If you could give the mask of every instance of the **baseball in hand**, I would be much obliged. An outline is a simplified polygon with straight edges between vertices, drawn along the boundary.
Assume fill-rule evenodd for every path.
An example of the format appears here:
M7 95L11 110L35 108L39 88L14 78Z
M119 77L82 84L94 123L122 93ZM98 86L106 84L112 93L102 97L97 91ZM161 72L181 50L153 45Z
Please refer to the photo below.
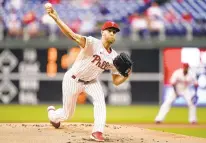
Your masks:
M46 3L45 5L45 9L46 8L52 7L52 4L50 3Z

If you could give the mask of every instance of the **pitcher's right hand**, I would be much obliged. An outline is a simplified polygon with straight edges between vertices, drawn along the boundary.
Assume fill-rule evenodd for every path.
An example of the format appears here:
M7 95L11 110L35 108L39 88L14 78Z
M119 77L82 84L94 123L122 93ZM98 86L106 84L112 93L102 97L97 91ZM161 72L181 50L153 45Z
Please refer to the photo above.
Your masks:
M44 5L47 13L55 20L59 19L58 18L58 14L57 13L52 6L52 4L51 3L47 3Z

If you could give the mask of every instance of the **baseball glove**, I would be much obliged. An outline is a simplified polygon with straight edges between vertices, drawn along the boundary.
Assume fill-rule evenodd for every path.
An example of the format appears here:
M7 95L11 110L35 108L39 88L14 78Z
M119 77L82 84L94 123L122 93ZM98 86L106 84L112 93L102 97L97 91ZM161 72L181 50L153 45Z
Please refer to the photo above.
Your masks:
M132 67L133 63L130 58L126 53L120 53L119 55L114 58L113 63L116 68L121 75L125 77L128 77L128 74L130 70Z

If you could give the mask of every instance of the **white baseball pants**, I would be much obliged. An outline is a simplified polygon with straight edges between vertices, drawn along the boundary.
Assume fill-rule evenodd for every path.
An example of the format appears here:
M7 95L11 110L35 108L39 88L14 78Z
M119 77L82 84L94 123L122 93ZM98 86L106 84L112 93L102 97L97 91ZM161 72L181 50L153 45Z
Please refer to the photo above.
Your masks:
M67 71L64 76L62 84L63 98L63 107L54 111L50 110L48 114L49 119L52 121L57 123L60 122L64 121L72 117L76 107L76 103L78 95L84 90L86 93L92 97L92 101L94 106L94 125L92 133L93 132L97 132L95 131L103 132L106 121L106 110L105 99L104 95L103 90L99 81L97 81L87 84L83 84L82 82L78 82L77 80L72 78L72 73L69 71Z
M175 90L171 90L171 91L168 96L164 102L161 106L158 114L155 119L155 121L162 121L164 120L166 115L169 111L173 102L176 98L177 96L174 91ZM188 90L190 89L187 89L181 92L180 93L181 96L183 96L187 103L189 110L189 122L195 122L197 121L196 114L196 107L192 102L191 100L192 96L190 91Z

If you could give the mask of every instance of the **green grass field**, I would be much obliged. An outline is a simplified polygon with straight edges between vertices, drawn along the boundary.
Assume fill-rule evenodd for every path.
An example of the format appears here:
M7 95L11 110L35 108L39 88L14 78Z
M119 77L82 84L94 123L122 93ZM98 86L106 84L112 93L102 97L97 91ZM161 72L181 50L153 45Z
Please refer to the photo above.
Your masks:
M154 123L154 119L159 109L159 106L150 106L152 105L145 106L140 105L138 106L107 106L107 123ZM48 122L47 113L47 105L27 106L29 105L0 105L0 122ZM77 105L77 107L74 116L67 122L93 122L93 105ZM188 124L188 110L186 107L182 108L173 107L165 119L165 123L181 123ZM173 128L154 128L155 130L159 130L163 131L183 134L201 137L206 137L206 128L191 128L187 129ZM198 108L197 113L198 119L198 123L202 124L206 124L206 108ZM60 105L56 105L56 108L60 107Z

